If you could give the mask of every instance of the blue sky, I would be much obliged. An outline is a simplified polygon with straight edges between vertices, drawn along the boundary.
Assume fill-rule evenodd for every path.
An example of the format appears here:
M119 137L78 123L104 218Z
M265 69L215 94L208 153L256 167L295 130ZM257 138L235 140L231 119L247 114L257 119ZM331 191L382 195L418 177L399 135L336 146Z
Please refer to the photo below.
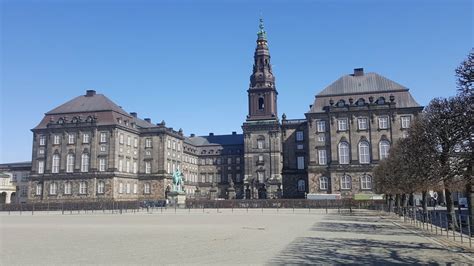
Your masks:
M264 16L278 93L279 117L284 112L290 118L302 118L318 92L342 75L351 73L353 68L364 67L367 72L377 72L409 88L417 101L424 106L434 97L447 97L455 94L454 69L467 55L473 44L473 1L415 1L411 0L393 1L372 0L352 1L323 0L319 1L129 1L1 1L1 65L0 162L26 161L31 159L32 128L41 120L44 113L91 88L106 95L129 112L137 112L141 118L150 117L154 123L164 119L169 127L182 128L186 134L225 134L234 131L241 132L241 126L247 114L247 94L260 12Z

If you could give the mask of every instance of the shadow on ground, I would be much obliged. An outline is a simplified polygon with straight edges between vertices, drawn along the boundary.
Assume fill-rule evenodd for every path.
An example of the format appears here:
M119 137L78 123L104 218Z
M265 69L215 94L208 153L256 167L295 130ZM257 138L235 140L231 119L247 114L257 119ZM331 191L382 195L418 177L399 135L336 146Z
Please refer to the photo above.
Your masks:
M387 224L380 224L372 223L368 224L360 223L353 223L347 222L343 223L337 222L323 222L315 225L311 230L316 231L332 232L337 233L345 233L343 232L351 233L364 234L385 235L394 235L398 236L403 235L413 235L408 231L401 231L393 225Z

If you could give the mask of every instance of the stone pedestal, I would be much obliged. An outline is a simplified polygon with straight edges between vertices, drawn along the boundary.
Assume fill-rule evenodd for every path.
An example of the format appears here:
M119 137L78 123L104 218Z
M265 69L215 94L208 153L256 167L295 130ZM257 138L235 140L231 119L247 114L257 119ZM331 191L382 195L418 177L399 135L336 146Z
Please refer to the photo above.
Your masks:
M172 191L168 193L169 207L185 208L186 194L185 192L180 192Z
M227 190L227 198L230 199L234 199L236 198L236 194L235 189L234 187L229 187Z
M217 191L218 191L216 187L211 187L209 191L209 196L211 200L213 200L217 198Z

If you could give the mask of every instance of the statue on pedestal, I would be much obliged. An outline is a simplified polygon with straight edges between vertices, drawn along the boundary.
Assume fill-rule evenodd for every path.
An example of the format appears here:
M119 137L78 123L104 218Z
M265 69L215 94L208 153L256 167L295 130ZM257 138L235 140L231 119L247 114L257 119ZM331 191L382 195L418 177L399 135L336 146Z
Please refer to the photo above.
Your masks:
M178 192L183 192L183 176L179 169L177 169L173 174L173 190L171 191Z

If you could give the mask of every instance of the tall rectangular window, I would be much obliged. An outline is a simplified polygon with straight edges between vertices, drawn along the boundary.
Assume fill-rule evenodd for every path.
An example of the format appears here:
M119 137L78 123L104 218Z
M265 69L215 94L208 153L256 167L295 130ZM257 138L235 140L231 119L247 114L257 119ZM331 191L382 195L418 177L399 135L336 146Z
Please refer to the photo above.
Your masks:
M296 134L296 141L303 141L304 136L303 131L297 131Z
M44 172L44 162L45 161L41 160L39 161L38 162L38 174L43 174Z
M42 187L43 189L42 184L37 184L36 187L36 192L35 194L39 196L40 195L42 195Z
M79 184L79 194L87 194L87 182L83 181L82 180Z
M264 140L257 140L257 148L259 149L263 149L264 147Z
M129 173L130 173L131 168L130 167L130 160L127 159L126 162L126 172Z
M74 156L73 154L69 154L67 155L67 159L66 172L68 173L72 173L74 170Z
M54 135L53 138L53 144L55 145L59 145L60 143L60 136L58 135Z
M104 172L106 169L106 159L104 158L99 158L99 171Z
M133 145L136 149L138 146L138 138L134 138L134 145Z
M133 162L133 168L132 166L133 170L133 174L134 172L136 174L138 171L138 167L137 162L135 159Z
M358 129L361 130L367 130L368 127L367 122L367 118L358 118Z
M401 127L404 129L411 127L410 126L411 119L410 116L402 116L401 119Z
M326 150L321 149L319 150L318 151L318 161L319 165L326 165L327 163L327 161Z
M232 164L232 159L230 156L227 160L227 164Z
M379 126L380 129L387 129L388 127L388 117L384 116L385 117L380 117L378 118Z
M301 170L305 168L304 163L304 156L298 156L297 159L297 169Z
M131 137L129 136L127 136L127 146L131 146Z
M72 194L72 183L70 182L65 182L64 185L64 193L65 195L69 195Z
M75 136L75 135L71 133L69 134L68 135L68 144L74 144Z
M40 135L39 140L39 145L41 146L45 146L46 144L46 136L42 135Z
M121 172L123 171L123 159L119 159L118 171Z
M124 135L123 134L119 134L119 144L124 144Z
M123 193L123 184L121 181L119 184L118 193L121 194Z
M89 154L85 153L83 155L82 153L81 164L81 172L88 172L89 170Z
M325 132L326 130L325 125L325 121L317 121L317 132Z
M100 142L102 143L106 143L107 141L107 133L105 132L101 132L100 135Z
M145 183L144 186L144 194L150 194L150 183Z
M348 127L347 123L348 123L346 118L342 118L344 119L339 119L337 120L338 126L338 131L347 131Z
M127 183L126 186L126 193L129 194L130 194L131 190L130 183Z
M83 141L81 141L85 144L88 144L90 141L90 137L89 133L84 133L83 136Z
M151 138L147 138L145 141L145 147L147 148L151 148L152 146L152 139Z
M97 193L100 194L104 194L105 189L105 185L104 181L99 181L97 184Z
M133 184L133 193L136 194L137 194L137 184L135 184L137 183Z
M236 159L236 164L240 164L241 163L241 159L242 158L238 157Z
M241 182L241 175L242 174L238 173L236 175L236 182Z
M145 163L145 172L146 174L150 174L151 172L151 162L147 161Z
M59 154L54 154L52 158L52 173L59 173L59 170L60 158Z

